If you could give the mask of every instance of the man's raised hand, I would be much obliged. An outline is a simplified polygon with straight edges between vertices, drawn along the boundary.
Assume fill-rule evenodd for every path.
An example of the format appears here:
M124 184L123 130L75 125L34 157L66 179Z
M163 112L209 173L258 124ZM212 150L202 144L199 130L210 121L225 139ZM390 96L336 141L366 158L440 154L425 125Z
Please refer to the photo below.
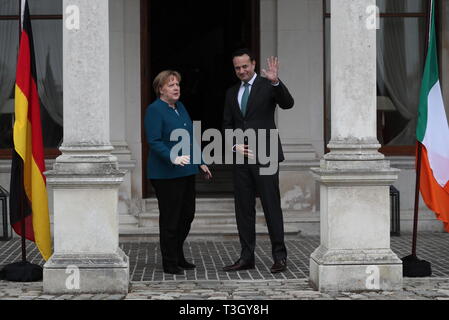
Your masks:
M271 57L267 59L268 68L267 69L262 69L262 75L269 80L274 84L278 83L279 81L278 76L279 66L279 62L277 57L275 57L271 56Z

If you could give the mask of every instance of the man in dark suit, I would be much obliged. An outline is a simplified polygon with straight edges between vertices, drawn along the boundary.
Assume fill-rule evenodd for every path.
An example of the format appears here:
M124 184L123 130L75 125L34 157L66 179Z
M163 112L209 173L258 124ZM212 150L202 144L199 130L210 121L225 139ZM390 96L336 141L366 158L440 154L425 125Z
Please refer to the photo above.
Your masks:
M255 198L258 193L262 204L272 246L272 254L274 262L270 272L275 273L286 270L287 260L287 253L284 241L284 235L283 216L280 202L279 179L279 169L272 175L262 175L260 169L264 167L257 157L254 165L247 160L255 157L246 140L241 144L236 144L232 147L234 152L239 153L246 158L245 164L234 164L233 168L235 203L236 219L241 245L241 256L233 265L223 267L223 271L236 271L254 268L255 264L254 252L255 248ZM263 78L255 73L256 61L248 49L240 49L233 54L233 62L235 73L241 81L229 89L226 94L223 125L224 129L243 130L252 129L257 133L262 130L268 131L267 136L268 138L270 130L276 129L275 120L276 105L283 109L289 109L293 107L294 101L287 88L278 78L279 65L277 58L272 57L268 59L268 68L262 70ZM266 146L267 152L277 152L277 161L282 162L284 157L279 138L278 149L273 151L274 146ZM257 141L257 149L261 143L266 143L269 139L262 141Z

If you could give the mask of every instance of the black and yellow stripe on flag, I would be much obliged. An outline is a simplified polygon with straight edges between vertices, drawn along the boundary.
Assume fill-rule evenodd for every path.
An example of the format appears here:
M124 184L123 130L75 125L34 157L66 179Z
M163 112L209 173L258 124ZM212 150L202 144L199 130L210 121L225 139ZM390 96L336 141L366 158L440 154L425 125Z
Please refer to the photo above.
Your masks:
M46 187L44 154L40 113L40 106L36 78L36 73L31 25L28 4L26 0L22 0L22 28L16 74L15 100L14 147L12 163L10 199L11 223L14 230L17 234L22 235L22 223L25 223L25 238L35 242L44 259L48 260L52 253L47 191Z

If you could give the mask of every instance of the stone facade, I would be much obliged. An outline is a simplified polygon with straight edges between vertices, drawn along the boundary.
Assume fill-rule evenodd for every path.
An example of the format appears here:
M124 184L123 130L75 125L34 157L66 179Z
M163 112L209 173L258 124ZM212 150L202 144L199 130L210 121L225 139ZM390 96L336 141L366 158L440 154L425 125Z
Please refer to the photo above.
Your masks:
M345 260L352 274L361 274L376 259L392 265L390 278L382 288L394 288L397 284L399 261L389 250L388 185L393 184L401 191L401 231L411 231L414 194L414 156L385 157L377 152L379 146L375 138L375 83L370 75L375 59L372 34L357 34L356 42L348 35L354 35L355 25L334 10L336 25L346 31L339 39L334 34L332 48L338 63L349 64L344 74L333 74L334 99L331 154L324 157L323 18L322 0L261 0L260 25L261 64L271 55L277 55L281 62L280 77L288 86L295 99L295 109L277 112L277 120L286 158L280 169L281 204L299 233L322 235L322 242L311 262L314 283L326 283L329 275L338 276L348 274L345 269L334 269L335 255L344 255L340 250L356 250ZM116 291L125 290L127 259L118 248L118 234L138 233L145 234L149 229L139 229L140 217L145 211L146 201L142 199L142 171L140 49L140 0L74 0L69 3L79 5L82 10L81 28L88 27L89 34L79 31L70 32L64 29L64 130L64 141L61 158L47 161L47 168L55 168L48 175L50 204L55 240L55 258L46 265L47 279L54 276L58 284L46 280L48 290L64 290L59 280L68 264L76 260L85 268L87 277L96 277L86 261L91 258L99 262L98 274L116 274ZM420 230L442 231L442 225L420 201L421 215ZM354 248L366 234L361 227L366 223L356 215L368 210L366 218L377 226L370 232L372 243ZM0 185L9 188L10 160L0 160ZM351 43L359 69L351 70L352 61L344 60L349 48L340 47L344 43ZM368 103L356 125L347 122L356 107ZM341 222L334 221L333 216L341 216L342 221L354 231L351 237L344 237ZM370 251L371 257L361 265L356 263L372 248L383 248L378 252ZM347 90L364 93L357 97L343 97ZM372 0L357 1L361 15L363 6L372 4ZM93 287L85 290L106 290L93 282ZM348 208L339 198L355 204ZM355 1L337 0L348 6ZM81 215L85 224L74 223ZM349 288L343 279L341 287ZM89 72L76 72L79 67Z

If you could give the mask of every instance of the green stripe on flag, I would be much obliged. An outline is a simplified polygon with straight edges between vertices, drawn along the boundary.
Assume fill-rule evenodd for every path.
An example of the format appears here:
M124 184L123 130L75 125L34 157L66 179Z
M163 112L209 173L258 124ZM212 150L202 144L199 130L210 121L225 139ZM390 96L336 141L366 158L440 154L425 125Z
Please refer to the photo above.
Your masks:
M439 80L439 72L437 50L435 27L435 1L432 1L431 16L429 38L429 45L423 77L420 94L420 99L418 111L418 118L416 131L417 141L423 142L427 126L428 104L428 99L429 93L434 86Z

